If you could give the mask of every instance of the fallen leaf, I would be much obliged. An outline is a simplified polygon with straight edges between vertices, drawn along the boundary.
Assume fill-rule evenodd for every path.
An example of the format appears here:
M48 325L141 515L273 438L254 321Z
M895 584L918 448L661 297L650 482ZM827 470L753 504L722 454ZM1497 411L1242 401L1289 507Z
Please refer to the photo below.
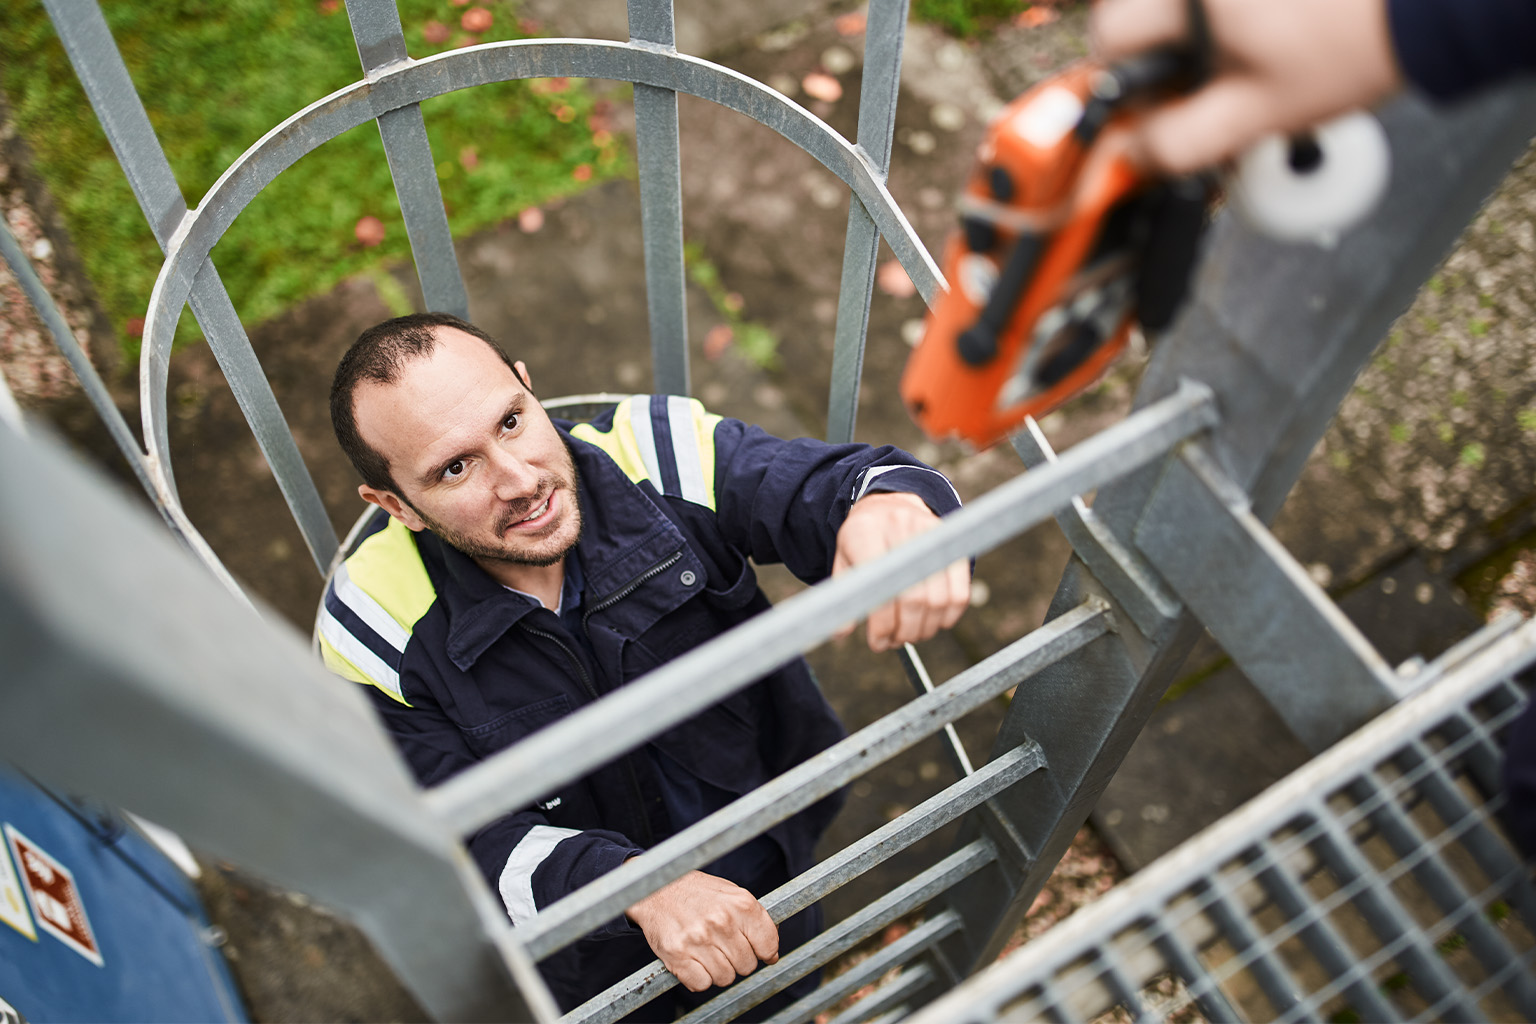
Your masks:
M126 333L131 337L137 338L142 337L145 326L145 319L142 317L135 317L128 320L125 326Z
M471 8L463 14L460 20L461 27L466 31L473 33L482 33L492 28L494 21L494 15L485 8L476 6Z
M459 161L462 167L468 171L474 171L479 165L479 159L476 147L468 146L461 149L459 155Z
M909 298L916 294L916 287L898 260L892 259L881 265L877 273L876 282L881 291L888 295L898 298Z
M1035 5L1023 11L1014 17L1014 24L1019 27L1028 29L1037 28L1057 21L1060 17L1060 12L1054 8Z
M531 36L539 32L541 28L541 23L536 20L528 18L519 18L518 23L519 31L525 35Z
M430 20L422 25L422 34L425 41L431 45L440 45L448 41L452 30L444 23L434 20Z
M585 182L591 179L593 172L591 165L583 163L578 165L573 169L572 174L573 179L579 182Z
M862 34L866 28L867 18L865 10L858 10L837 17L834 21L835 30L842 36L856 36Z
M545 218L542 210L537 207L528 207L518 213L517 220L519 229L526 233L536 233L543 227Z
M317 7L321 14L329 16L335 14L340 8L341 5L340 0L319 0Z
M365 247L375 247L383 242L386 232L386 227L380 219L372 215L365 215L357 221L354 230L355 237Z
M732 328L725 324L717 324L706 333L702 346L705 357L710 360L718 359L732 343L734 335Z
M823 72L812 72L802 79L801 85L806 94L815 99L830 103L838 100L842 96L843 90L839 81L834 77Z

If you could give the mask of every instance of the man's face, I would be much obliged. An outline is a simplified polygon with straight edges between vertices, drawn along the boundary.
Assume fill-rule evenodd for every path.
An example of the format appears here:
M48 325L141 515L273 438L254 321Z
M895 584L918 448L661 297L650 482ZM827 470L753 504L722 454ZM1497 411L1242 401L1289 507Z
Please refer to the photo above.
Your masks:
M431 355L407 362L395 384L364 383L354 394L354 412L362 439L386 458L399 493L363 487L361 493L413 530L428 529L472 558L516 565L548 566L558 562L580 537L581 523L575 468L568 450L542 407L492 349L482 341L452 327L434 328L437 344Z

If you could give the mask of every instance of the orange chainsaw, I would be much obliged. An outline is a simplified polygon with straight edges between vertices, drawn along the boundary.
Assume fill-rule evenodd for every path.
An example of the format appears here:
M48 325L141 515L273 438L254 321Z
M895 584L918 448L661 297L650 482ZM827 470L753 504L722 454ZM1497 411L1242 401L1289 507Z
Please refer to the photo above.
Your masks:
M1124 127L1147 104L1193 87L1203 76L1203 47L1156 50L1113 65L1085 61L1047 79L1014 101L992 122L978 151L978 161L958 202L961 227L946 244L943 263L950 290L935 305L902 377L901 395L915 421L933 438L959 437L983 449L1018 429L1027 416L1042 416L1095 382L1124 348L1135 321L1152 331L1170 324L1187 290L1212 187L1206 177L1170 179L1151 176L1129 160Z

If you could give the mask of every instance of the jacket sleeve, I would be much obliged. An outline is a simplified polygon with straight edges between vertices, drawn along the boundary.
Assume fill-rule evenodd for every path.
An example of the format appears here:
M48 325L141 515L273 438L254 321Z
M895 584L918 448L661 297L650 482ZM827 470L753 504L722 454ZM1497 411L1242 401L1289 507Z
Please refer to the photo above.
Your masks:
M530 920L539 910L615 868L644 850L620 833L606 830L578 830L554 826L538 807L529 807L498 818L470 836L466 844L491 887L499 894L514 926ZM402 679L404 692L414 697L411 707L372 687L372 699L394 741L423 787L435 786L480 759L467 746L459 729L438 709L415 695L407 673ZM637 928L622 915L593 933L597 938L634 933Z
M1394 46L1405 77L1430 96L1442 100L1453 99L1518 73L1536 71L1536 5L1529 0L1388 0L1388 17Z
M718 523L729 541L760 563L782 562L800 579L813 583L830 576L836 547L836 535L854 502L874 492L907 492L919 496L937 516L959 508L959 497L946 477L895 446L833 445L810 439L781 440L754 426L732 419L719 419L713 430Z

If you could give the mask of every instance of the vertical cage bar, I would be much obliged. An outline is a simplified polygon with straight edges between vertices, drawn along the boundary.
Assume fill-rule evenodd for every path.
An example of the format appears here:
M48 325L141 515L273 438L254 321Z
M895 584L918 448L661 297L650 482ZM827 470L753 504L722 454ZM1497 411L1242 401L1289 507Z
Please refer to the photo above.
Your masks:
M859 388L880 237L873 220L856 196L851 196L836 320L834 351L828 410L827 439L835 444L851 441L855 430ZM861 83L857 146L882 182L888 175L900 78L901 55L908 4L907 0L875 0L869 5Z
M468 318L468 298L456 256L420 104L411 104L380 114L376 120L399 202L427 309ZM348 0L346 8L365 77L373 75L382 68L409 60L396 4L379 0Z
M1380 1021L1392 1020L1396 1012L1381 998L1369 975L1362 975L1356 966L1357 956L1310 898L1284 861L1283 856L1276 853L1269 841L1261 843L1264 858L1270 863L1258 871L1258 880L1277 906L1296 927L1299 936L1331 977L1338 980L1362 1019Z
M115 444L148 495L153 499L154 489L144 454L98 373L33 268L5 221L0 217L0 254L74 373L92 406L105 425Z
M903 645L899 653L903 668L919 696L933 692L934 685L923 661L913 645L909 643ZM946 723L943 730L946 742L946 750L960 777L970 776L975 770L953 723Z
M45 0L46 10L161 249L187 213L185 201L97 3L83 0ZM188 301L271 469L319 570L326 571L337 548L337 537L316 488L232 304L210 260L197 275ZM177 502L167 451L150 451L151 465L162 482L159 500ZM164 395L142 397L145 411L164 407ZM152 433L145 424L146 444Z
M654 388L657 393L687 395L690 389L677 94L672 90L636 83L634 87L637 153ZM631 43L676 51L672 0L627 0Z

